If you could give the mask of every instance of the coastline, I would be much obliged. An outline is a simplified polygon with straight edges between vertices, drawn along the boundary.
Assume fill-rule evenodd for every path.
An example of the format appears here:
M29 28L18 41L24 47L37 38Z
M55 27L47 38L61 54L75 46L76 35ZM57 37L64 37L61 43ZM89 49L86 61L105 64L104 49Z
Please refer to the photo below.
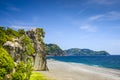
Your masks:
M53 60L47 60L48 64L49 71L41 71L41 73L45 74L47 76L52 78L56 80L120 80L120 70L106 68L102 68L97 66L91 66L83 64L71 63L64 62Z

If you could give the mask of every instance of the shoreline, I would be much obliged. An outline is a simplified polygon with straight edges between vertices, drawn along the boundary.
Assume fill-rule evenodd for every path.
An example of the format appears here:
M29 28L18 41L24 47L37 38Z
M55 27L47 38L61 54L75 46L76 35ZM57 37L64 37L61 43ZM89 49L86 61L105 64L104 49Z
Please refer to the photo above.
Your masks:
M120 71L120 69L112 68L105 67L103 66L95 65L91 65L82 63L72 62L61 61L57 60L50 58L52 59L47 59L47 62L52 61L62 62L65 63L63 62L71 64L82 65L86 66L99 68L111 70L118 71Z
M97 65L92 65L81 63L69 62L65 62L67 63L79 65L82 65L92 67L105 69L109 70L120 71L120 69L110 68L105 67ZM63 62L65 61L61 61L59 62ZM56 61L58 61L57 59Z
M52 78L56 80L120 80L120 70L106 68L102 68L97 66L91 66L84 64L73 63L69 62L65 62L53 60L46 60L48 61L48 65L49 71L40 71L47 76Z

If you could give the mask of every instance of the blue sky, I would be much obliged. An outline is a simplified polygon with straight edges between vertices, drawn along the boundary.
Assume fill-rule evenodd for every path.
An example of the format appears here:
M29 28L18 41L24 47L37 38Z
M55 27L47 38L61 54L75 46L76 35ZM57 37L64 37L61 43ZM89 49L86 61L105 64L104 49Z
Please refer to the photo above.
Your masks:
M94 50L105 50L112 54L120 54L120 0L0 0L0 25L3 26L7 26L11 27L15 29L23 28L27 30L36 27L41 27L45 30L46 34L44 39L46 43L54 43L59 45L62 49L77 48L88 48Z

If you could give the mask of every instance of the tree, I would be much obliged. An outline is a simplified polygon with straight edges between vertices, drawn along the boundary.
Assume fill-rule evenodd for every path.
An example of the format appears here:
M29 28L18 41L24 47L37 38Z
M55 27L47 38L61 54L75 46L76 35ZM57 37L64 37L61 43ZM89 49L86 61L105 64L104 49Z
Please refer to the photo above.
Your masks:
M20 35L21 36L25 34L25 30L23 29L19 29L18 32Z
M9 40L10 42L12 39L12 37L7 35L6 32L6 28L4 27L0 27L0 45L2 46L5 42Z

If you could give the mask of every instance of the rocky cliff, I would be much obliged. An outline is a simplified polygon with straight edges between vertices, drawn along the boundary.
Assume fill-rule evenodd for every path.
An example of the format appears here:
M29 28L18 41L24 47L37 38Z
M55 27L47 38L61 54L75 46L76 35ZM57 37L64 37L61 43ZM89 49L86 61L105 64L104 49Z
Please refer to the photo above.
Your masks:
M15 32L19 34L19 36L13 36L13 34L10 41L8 40L4 42L3 46L11 56L16 63L19 63L17 62L22 61L27 62L28 60L32 60L32 64L33 64L35 70L48 70L46 60L46 55L45 51L44 44L43 40L45 32L44 32L42 28L36 28L32 29L28 31L26 31L22 30L22 29L17 32L17 31ZM11 34L10 32L9 34Z
M34 68L37 70L48 70L47 65L46 59L46 55L44 45L43 38L45 33L44 33L43 29L39 29L41 28L37 29L36 28L31 30L30 30L26 32L26 33L32 41L34 44L35 54L33 55L34 57Z

